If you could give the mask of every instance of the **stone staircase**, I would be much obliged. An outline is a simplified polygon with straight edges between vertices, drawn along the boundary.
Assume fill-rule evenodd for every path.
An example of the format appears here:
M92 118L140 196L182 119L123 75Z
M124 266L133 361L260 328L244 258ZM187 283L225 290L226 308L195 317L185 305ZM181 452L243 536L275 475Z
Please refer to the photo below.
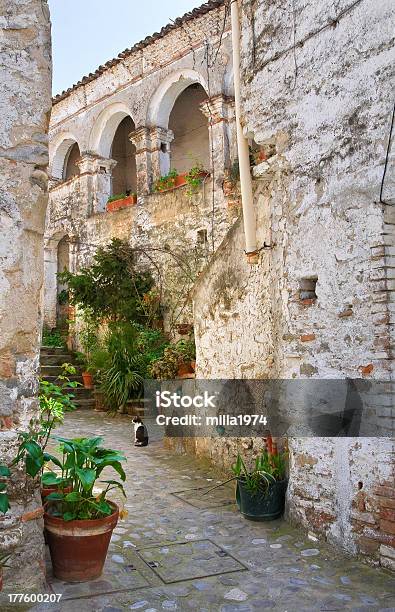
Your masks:
M76 387L70 391L74 396L74 403L78 409L93 409L95 406L92 390L84 388L81 373L81 369L75 362L73 355L66 350L68 349L42 346L40 352L40 372L43 379L56 384L60 381L56 380L62 372L61 364L68 363L74 365L77 371L76 376L69 376L70 380L79 382L81 386Z

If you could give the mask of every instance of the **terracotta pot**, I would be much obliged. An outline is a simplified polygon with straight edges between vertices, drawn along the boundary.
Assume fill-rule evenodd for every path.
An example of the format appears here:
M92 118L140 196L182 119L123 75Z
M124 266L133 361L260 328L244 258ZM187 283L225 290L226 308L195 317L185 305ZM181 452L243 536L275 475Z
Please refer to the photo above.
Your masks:
M196 362L195 360L191 360L190 364L191 366L192 371L195 372L196 366Z
M183 173L176 176L175 181L174 187L179 187L185 185L187 181L186 180L186 173Z
M107 407L105 403L104 393L95 389L94 392L95 406L95 410L98 411L107 411Z
M93 389L94 385L93 384L93 375L89 372L84 371L83 373L82 371L82 376L84 384L84 388L89 389Z
M52 516L46 512L44 516L44 523L52 562L54 577L67 582L86 582L98 578L102 573L112 533L117 524L119 516L119 507L114 503L110 502L114 509L114 513L110 516L99 519L89 520L76 520L67 522L60 518Z
M191 362L187 362L180 365L178 369L178 377L181 377L185 375L192 374L194 372L191 366Z
M133 194L133 195L128 196L125 198L123 198L109 202L106 205L106 210L109 212L114 212L119 209L134 205L137 203L137 195Z

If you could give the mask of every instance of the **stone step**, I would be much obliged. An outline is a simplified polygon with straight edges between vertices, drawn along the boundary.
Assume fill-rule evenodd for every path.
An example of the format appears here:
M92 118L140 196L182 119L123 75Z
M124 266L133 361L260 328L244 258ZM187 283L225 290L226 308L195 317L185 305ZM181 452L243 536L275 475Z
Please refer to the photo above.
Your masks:
M50 355L63 354L67 353L67 349L63 347L53 347L41 346L40 351L40 356L43 355Z
M63 368L59 365L44 365L40 364L40 370L41 376L52 376L50 377L56 376L56 377L63 374ZM77 367L77 373L78 377L80 377L80 373ZM74 376L68 376L71 380Z
M41 366L60 365L60 366L65 363L69 363L75 365L73 362L73 356L69 354L63 353L57 354L40 354L40 362Z
M66 389L65 392L72 394L74 396L75 400L86 399L91 399L92 397L92 390L88 389L86 389L82 386L70 389Z
M61 381L59 381L58 376L59 375L53 374L44 374L42 371L41 374L42 379L55 384L59 384ZM81 376L77 374L78 375L69 375L68 378L71 381L76 381L82 384L83 384L83 380Z
M86 398L82 399L74 400L74 404L76 405L77 409L94 409L95 407L95 400L92 398Z

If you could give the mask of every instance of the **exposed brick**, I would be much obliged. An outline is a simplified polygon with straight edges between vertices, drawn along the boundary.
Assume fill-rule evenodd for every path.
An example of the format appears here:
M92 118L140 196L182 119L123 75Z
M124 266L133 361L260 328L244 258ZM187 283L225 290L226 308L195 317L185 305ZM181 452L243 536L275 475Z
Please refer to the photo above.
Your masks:
M374 368L373 364L369 364L365 366L360 366L361 373L364 375L368 375L372 373L374 369Z
M316 337L314 333L309 333L311 334L305 334L300 336L301 343L302 342L309 342L315 340Z
M386 508L384 508L380 510L380 517L381 519L385 519L390 521L395 522L395 508L394 510Z
M361 536L358 540L358 544L360 551L364 554L376 556L377 555L379 551L380 543L365 536Z
M381 519L380 522L380 528L384 533L388 534L395 535L395 522Z
M39 518L43 517L44 513L44 508L41 506L36 509L36 510L28 512L23 515L22 514L21 520L22 522L26 522L38 519Z

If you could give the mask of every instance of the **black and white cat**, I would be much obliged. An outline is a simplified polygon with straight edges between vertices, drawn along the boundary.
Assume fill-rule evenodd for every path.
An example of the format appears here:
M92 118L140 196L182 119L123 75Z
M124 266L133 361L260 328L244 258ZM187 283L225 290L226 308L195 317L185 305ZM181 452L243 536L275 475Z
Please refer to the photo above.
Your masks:
M135 440L134 445L139 447L143 447L148 445L148 440L149 440L147 428L146 427L139 416L133 417L134 428Z

